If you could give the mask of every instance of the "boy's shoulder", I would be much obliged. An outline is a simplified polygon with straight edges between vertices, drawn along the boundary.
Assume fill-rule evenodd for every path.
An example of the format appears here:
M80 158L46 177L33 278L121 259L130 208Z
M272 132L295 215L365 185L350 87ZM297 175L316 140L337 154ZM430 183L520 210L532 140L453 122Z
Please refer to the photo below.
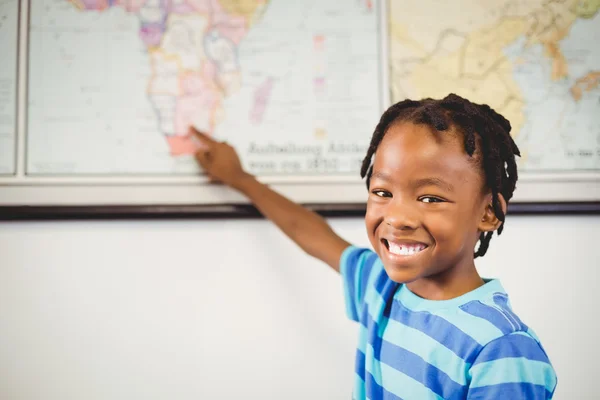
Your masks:
M408 323L413 325L415 320L428 320L427 324L419 324L425 334L435 338L442 347L457 355L463 362L473 387L486 387L504 382L529 382L531 373L535 374L535 384L549 393L549 399L556 385L556 375L546 352L537 336L517 315L512 308L507 294L498 280L488 280L483 286L458 298L445 302L443 306L436 308L430 302L426 302L426 306L432 307L427 310L420 309L419 304L407 304L413 307L414 319ZM399 293L404 292L401 286Z
M526 398L552 398L557 382L556 374L545 350L535 332L520 319L511 307L508 296L498 281L488 281L485 285L497 285L495 289L487 292L479 299L471 299L458 307L457 313L460 317L457 327L475 339L478 345L468 357L470 382L470 392L475 396L484 393L496 399L502 392L502 398L522 398L526 392Z
M438 316L446 319L459 330L474 340L478 345L475 353L492 351L510 354L514 356L525 356L534 359L546 358L545 352L536 333L515 313L510 304L509 297L498 280L488 280L476 296L472 296L459 304L455 307L439 311Z
M444 301L431 301L419 298L411 292L405 285L401 285L395 297L399 301L406 312L428 315L430 320L437 320L449 330L454 332L456 340L462 337L471 339L481 348L492 342L499 340L512 340L513 336L521 336L516 341L529 339L539 343L538 337L529 327L514 311L511 306L508 295L499 280L493 279L486 279L484 285L460 297Z
M485 280L485 284L479 288L457 299L454 307L439 310L439 316L447 318L460 329L476 339L479 344L483 345L503 337L518 333L529 335L537 339L534 334L530 334L529 328L512 309L507 292L506 292L498 279Z

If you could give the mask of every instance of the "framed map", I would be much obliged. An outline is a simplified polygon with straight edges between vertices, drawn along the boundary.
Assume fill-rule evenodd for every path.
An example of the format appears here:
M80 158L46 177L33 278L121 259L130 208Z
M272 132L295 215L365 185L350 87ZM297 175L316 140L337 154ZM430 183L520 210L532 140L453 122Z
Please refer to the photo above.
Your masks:
M160 215L229 215L256 214L244 198L222 186L209 184L192 158L196 146L187 132L191 124L235 146L246 169L290 198L328 213L363 213L367 193L357 171L382 110L401 98L440 97L451 92L491 105L510 119L522 154L519 182L511 211L596 211L600 210L600 50L592 41L600 35L600 2L530 0L483 3L474 0L444 1L307 0L300 2L288 0L0 0L0 49L8 58L0 68L0 218ZM456 10L470 9L468 17Z

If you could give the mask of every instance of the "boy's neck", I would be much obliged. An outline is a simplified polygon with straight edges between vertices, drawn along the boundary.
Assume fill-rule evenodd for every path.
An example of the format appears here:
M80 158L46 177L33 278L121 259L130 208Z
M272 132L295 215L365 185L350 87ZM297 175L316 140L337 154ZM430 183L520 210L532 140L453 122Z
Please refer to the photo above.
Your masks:
M478 288L485 283L478 273L473 263L472 267L462 268L452 268L437 275L420 279L406 284L407 288L416 295L425 299L432 300L448 300L458 297Z

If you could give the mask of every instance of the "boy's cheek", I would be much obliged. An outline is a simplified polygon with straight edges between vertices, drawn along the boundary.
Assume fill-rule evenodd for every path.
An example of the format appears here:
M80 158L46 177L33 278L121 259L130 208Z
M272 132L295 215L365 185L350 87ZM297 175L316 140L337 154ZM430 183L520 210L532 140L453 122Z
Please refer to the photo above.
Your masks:
M423 225L427 231L431 234L436 241L441 240L447 240L449 237L456 236L457 232L457 225L460 226L460 222L455 218L449 216L442 213L433 213L426 215L423 219Z
M369 235L375 235L377 228L383 221L382 212L381 208L376 205L367 203L367 207L365 215L365 226Z
M380 256L382 255L380 253L379 240L373 231L369 229L367 225L368 232L367 232L369 240L374 251Z

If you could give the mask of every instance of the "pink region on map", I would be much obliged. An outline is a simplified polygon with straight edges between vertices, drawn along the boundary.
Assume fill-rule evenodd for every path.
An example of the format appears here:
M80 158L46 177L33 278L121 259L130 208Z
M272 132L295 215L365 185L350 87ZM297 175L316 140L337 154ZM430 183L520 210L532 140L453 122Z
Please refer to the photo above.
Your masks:
M195 144L190 135L186 135L184 136L168 136L166 137L170 152L171 156L176 156L194 154L198 150L198 146Z
M178 98L175 110L175 115L174 122L176 135L167 137L168 142L170 149L170 153L175 156L195 153L197 149L197 145L193 142L191 137L188 133L189 127L199 122L206 126L211 132L214 128L214 113L220 106L220 93L206 89L200 93L202 94L182 96Z
M90 10L103 10L109 7L110 7L109 1L105 0L81 0L78 2L72 1L76 5L83 6L83 9Z
M198 12L205 14L208 14L212 12L212 5L210 4L210 0L186 0L185 2L192 8Z
M123 7L126 11L134 13L139 11L147 0L122 0L117 2L119 4Z
M215 82L219 73L217 65L213 62L208 62L208 61L203 64L202 71L202 76L210 82Z
M237 45L240 43L247 33L249 23L244 17L231 15L226 13L221 6L219 0L208 0L210 3L213 21L213 25L222 36L227 38Z
M111 7L115 6L119 6L123 7L126 11L131 12L137 12L144 4L148 0L68 0L76 6L82 9L89 10L104 10Z
M219 96L213 92L204 92L204 94L192 96L183 96L178 98L175 113L175 131L177 136L186 135L189 127L191 125L199 119L205 120L207 126L213 127L213 120L212 110L216 110L218 108L220 100Z
M325 46L325 37L322 35L315 35L313 38L313 43L315 51L323 51Z
M192 72L183 73L180 77L180 86L181 90L184 95L192 95L200 93L203 91L216 89L213 84L208 84L215 81L217 74L217 67L211 62L205 62L202 68L203 70L201 74Z
M325 92L326 83L326 79L323 77L315 77L314 80L314 86L315 92L319 93L320 94L324 92Z
M273 78L269 77L264 83L259 86L254 95L254 101L252 109L251 108L249 119L254 124L259 124L262 122L264 115L266 109L270 98L274 83Z
M207 87L206 82L203 77L199 74L195 73L186 73L180 77L180 85L181 91L183 95L193 95L199 93Z
M189 1L183 1L176 3L172 3L170 8L170 12L178 14L188 14L193 12L197 10L191 5Z
M148 47L154 47L159 45L161 41L164 29L162 25L156 24L146 24L141 27L139 34L140 38L144 43Z

